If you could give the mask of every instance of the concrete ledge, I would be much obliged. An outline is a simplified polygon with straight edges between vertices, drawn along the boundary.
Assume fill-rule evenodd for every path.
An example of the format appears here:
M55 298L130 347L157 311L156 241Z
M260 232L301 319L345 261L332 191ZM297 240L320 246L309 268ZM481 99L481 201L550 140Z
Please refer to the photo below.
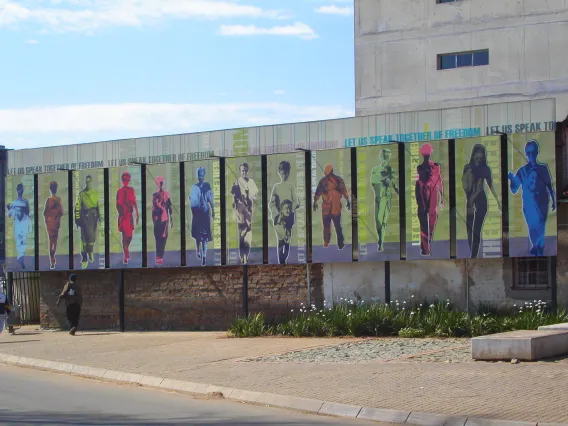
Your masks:
M448 416L417 412L412 412L409 416L406 421L407 424L425 426L465 426L468 417Z
M540 326L539 325L538 330L563 330L568 331L568 323L558 323L560 324L555 324L544 326Z
M78 365L74 365L71 370L71 374L76 375L84 376L88 377L103 378L107 370L98 368L87 367Z
M185 382L182 386L181 391L195 394L206 394L207 388L208 390L209 385L205 384L190 382Z
M552 423L543 423L539 422L538 425L539 426L568 426L568 424Z
M545 358L561 355L568 353L568 331L558 330L521 330L510 332L478 337L472 339L472 358L478 360L504 360L517 359L527 361L533 361Z
M104 379L116 381L123 381L121 380L125 373L118 371L110 370L106 370L106 371L103 377Z
M262 393L255 403L260 404L282 407L301 411L318 413L322 407L324 403L323 401L316 400L299 397L287 396L266 393Z
M356 418L362 408L361 406L350 405L337 403L325 402L324 403L320 410L319 409L319 414L333 415L336 416Z
M217 393L221 393L222 394L224 398L229 398L232 393L235 390L232 388L225 387L213 385L209 385L206 390L207 395L208 394Z
M513 421L495 420L479 418L468 418L467 423L466 421L466 426L537 426L537 422L523 422Z
M234 390L229 397L229 399L247 402L254 403L256 403L258 398L260 397L261 393L253 391L242 390L238 389L234 389Z
M152 376L143 376L138 383L143 386L154 387L159 387L162 382L165 379L161 378Z
M48 361L44 367L51 370L55 370L61 372L70 373L74 366L73 364L57 362L53 361Z
M182 387L185 382L183 381L172 379L164 379L159 386L160 389L175 390L181 390Z
M396 423L405 423L411 413L408 411L385 409L367 408L363 407L357 417L358 418L377 421Z
M140 374L130 373L123 373L122 377L120 379L121 382L131 383L135 383L136 384L140 382L144 376Z

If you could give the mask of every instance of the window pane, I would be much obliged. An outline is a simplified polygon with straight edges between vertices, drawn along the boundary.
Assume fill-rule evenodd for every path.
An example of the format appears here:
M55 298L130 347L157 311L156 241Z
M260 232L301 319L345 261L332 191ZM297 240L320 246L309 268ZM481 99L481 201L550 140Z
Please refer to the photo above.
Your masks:
M475 66L488 65L489 63L489 52L487 51L478 51L480 52L475 52L473 55L473 65Z
M459 67L463 67L472 66L473 60L473 56L470 52L465 54L461 54L457 55L457 66Z
M454 2L457 0L438 0L438 3L449 3Z
M441 55L440 58L440 69L447 69L456 68L456 55Z

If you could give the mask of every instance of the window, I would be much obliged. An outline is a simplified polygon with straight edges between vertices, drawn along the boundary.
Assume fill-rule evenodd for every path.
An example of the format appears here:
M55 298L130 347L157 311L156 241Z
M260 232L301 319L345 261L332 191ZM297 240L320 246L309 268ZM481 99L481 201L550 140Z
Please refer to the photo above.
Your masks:
M442 3L449 3L456 2L456 0L437 0L437 3L441 4Z
M550 288L549 280L550 270L550 258L546 257L532 257L528 258L513 258L513 288L520 290L546 290Z
M455 53L438 55L438 69L442 70L466 67L489 65L489 50L482 50L480 51L476 51Z

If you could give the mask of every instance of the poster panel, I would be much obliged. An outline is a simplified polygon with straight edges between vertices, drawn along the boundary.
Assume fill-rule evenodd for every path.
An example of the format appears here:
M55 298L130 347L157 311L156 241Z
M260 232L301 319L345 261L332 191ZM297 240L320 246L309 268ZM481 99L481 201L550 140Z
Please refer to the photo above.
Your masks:
M6 240L6 271L31 271L35 270L35 240L34 213L35 209L34 200L35 188L34 175L23 175L21 176L10 176L6 178L5 196L6 216L5 226L6 230L5 236Z
M431 259L446 259L450 257L450 227L449 200L446 192L449 188L449 174L448 143L447 139L438 141L405 143L405 153L406 175L405 183L406 189L406 260Z
M312 217L312 262L316 263L331 262L351 262L353 257L352 250L352 224L351 201L351 154L350 149L338 149L336 150L312 151L311 168L312 184L311 195L313 212Z
M61 172L38 174L38 221L39 265L39 271L56 270L68 270L70 257L69 248L69 222L70 218L69 205L69 195L68 172L62 170Z
M535 133L509 135L508 141L509 218L509 256L514 257L543 256L557 256L557 224L556 201L555 132L540 132Z
M503 257L502 244L501 144L500 136L489 137L458 139L455 143L455 153L456 210L457 258L480 258Z
M184 199L186 203L186 220L185 224L186 240L186 266L221 266L221 212L220 208L221 200L220 163L218 159L212 160L194 161L184 163L185 181L185 190Z
M268 259L270 264L297 264L306 263L307 259L306 248L306 193L305 152L278 154L267 156L268 199L268 230L269 234L268 239L269 246L268 251Z
M227 158L225 164L226 194L226 223L227 264L231 265L248 264L263 264L263 230L262 169L261 156L239 157Z
M143 254L142 245L142 172L140 167L132 166L109 168L109 232L110 268L139 268L143 266L142 258Z
M73 217L74 222L73 243L74 269L105 269L105 222L104 218L105 206L105 192L104 169L72 171L74 208Z
M180 170L179 163L165 163L163 164L150 165L146 167L146 206L147 212L146 216L147 242L147 267L174 267L181 266L181 238L180 191Z
M395 143L386 145L357 148L357 210L359 253L359 261L388 261L400 259L400 211L399 162L398 147Z

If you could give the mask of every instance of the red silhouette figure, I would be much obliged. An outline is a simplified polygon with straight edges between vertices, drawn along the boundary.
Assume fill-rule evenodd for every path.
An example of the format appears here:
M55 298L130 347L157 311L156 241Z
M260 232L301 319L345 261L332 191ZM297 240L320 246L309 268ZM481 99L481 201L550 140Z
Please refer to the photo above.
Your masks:
M415 189L415 195L418 209L417 214L420 222L421 238L420 244L422 256L431 256L431 245L438 218L438 207L444 208L444 203L443 184L440 164L429 160L433 152L433 148L431 144L427 143L420 147L420 153L423 157L424 161L417 166L417 179Z
M139 222L139 214L136 197L134 189L129 184L131 180L131 176L129 172L124 172L121 176L123 187L118 190L116 196L116 206L118 213L118 231L122 233L122 243L124 256L123 263L127 264L130 258L129 247L132 241L134 228ZM135 225L133 216L134 210L136 213L136 223Z

